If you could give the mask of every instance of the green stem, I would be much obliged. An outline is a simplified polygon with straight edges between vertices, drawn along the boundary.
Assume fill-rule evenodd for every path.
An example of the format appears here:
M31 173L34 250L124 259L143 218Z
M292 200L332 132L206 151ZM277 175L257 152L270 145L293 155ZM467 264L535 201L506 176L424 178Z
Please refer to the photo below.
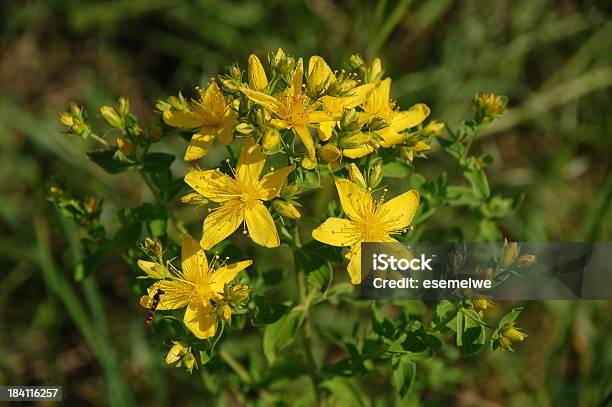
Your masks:
M169 217L172 223L177 230L182 234L188 233L183 224L179 221L174 212L167 207L164 201L160 197L156 187L153 184L149 178L146 173L145 174L142 170L138 170L145 183L153 194L157 204L160 206L166 207Z
M296 270L296 280L299 302L304 311L304 327L305 331L302 337L302 344L306 357L306 365L316 396L316 406L324 406L322 393L319 386L320 380L318 374L318 369L312 349L310 320L309 318L310 296L306 296L306 284L304 271L300 266L298 260L298 252L301 248L301 244L298 227L295 224L292 229L292 245L294 257L294 266Z

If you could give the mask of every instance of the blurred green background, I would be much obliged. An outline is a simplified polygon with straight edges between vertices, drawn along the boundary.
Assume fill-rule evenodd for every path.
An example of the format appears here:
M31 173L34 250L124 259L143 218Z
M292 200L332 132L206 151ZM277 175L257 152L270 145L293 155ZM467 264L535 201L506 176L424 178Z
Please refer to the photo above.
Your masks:
M112 229L116 208L152 199L144 184L134 183L135 175L108 176L83 156L85 144L62 134L57 115L74 99L89 108L90 117L95 117L95 107L125 94L142 121L159 120L153 110L155 100L182 91L186 94L235 60L243 65L253 50L261 57L279 47L298 56L321 55L336 67L352 52L381 57L401 107L423 101L432 108L432 116L452 126L471 115L471 99L476 92L489 91L509 96L511 110L484 133L476 148L496 158L488 172L493 190L508 196L527 195L519 212L498 225L507 237L521 241L612 241L612 142L611 133L612 27L609 1L542 0L492 1L479 0L391 1L372 2L319 0L303 1L204 1L172 2L157 0L91 1L6 1L0 6L0 384L64 384L65 399L72 405L147 405L201 404L215 395L212 376L230 372L221 362L188 376L182 370L163 367L162 348L143 328L143 313L129 287L133 272L118 258L110 260L82 285L72 281L73 269L81 254L76 232L46 200L48 185L57 177L76 194L97 194L105 197L105 218ZM612 360L610 302L529 302L520 322L530 336L516 353L487 352L466 360L452 353L420 365L414 397L424 405L492 406L611 406ZM439 173L446 160L436 145L429 161L417 161L425 173ZM462 222L442 212L431 219L433 229L448 229ZM181 154L186 143L177 137L163 147ZM227 394L217 399L220 404L237 405L236 399ZM200 214L181 208L182 214L196 220ZM176 163L177 175L185 169ZM240 350L246 358L250 349Z

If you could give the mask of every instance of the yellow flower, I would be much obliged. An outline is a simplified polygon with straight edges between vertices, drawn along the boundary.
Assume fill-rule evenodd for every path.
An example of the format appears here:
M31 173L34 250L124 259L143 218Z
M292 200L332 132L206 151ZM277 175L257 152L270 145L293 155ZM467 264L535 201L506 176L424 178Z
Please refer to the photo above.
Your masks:
M518 328L515 327L517 321L511 321L503 326L499 333L499 344L502 349L513 351L512 342L522 342L528 335L524 333Z
M164 290L156 310L167 310L187 308L183 319L185 325L198 339L206 339L215 335L217 324L217 315L214 310L212 301L220 299L224 291L225 285L233 280L238 272L253 264L251 260L247 260L227 265L209 265L205 254L198 242L186 233L182 236L181 249L181 270L174 270L162 279L156 282L148 288L148 295L141 297L140 304L148 309L158 290Z
M274 221L262 201L270 201L278 195L288 175L295 168L291 166L273 170L260 179L265 162L264 156L259 145L255 144L254 139L248 138L243 146L233 178L216 169L203 171L193 170L187 173L185 177L185 182L204 197L219 204L204 220L201 244L204 249L209 249L234 232L241 224L245 223L251 238L254 242L267 247L278 247L280 242Z
M377 202L373 200L371 193L347 179L336 180L336 184L342 208L349 219L335 218L329 218L311 233L313 238L323 243L335 246L351 248L347 256L349 260L348 271L352 284L359 284L361 280L361 242L396 242L390 235L404 232L414 217L419 204L419 195L417 191L411 190L385 202L384 198Z
M365 102L361 106L362 110L359 121L364 124L371 120L376 118L383 121L386 125L376 131L381 138L381 146L387 148L401 143L405 140L403 133L408 129L416 126L423 122L428 116L430 112L429 106L421 103L416 104L406 111L402 111L396 110L396 105L390 98L391 79L387 78L379 83L372 91ZM366 144L361 147L343 150L343 154L350 158L359 158L371 153L375 149L370 145Z
M365 101L370 91L374 88L374 84L366 84L358 86L356 80L344 81L349 84L348 89L342 89L342 95L327 95L320 97L324 111L335 119L333 120L324 121L319 123L318 134L321 141L326 141L331 138L333 129L337 121L342 115L344 109L351 109L359 105ZM338 79L322 57L318 56L313 56L309 59L308 68L308 74L306 78L307 87L311 95L318 97L323 94L338 83Z
M221 92L217 84L213 81L206 90L198 88L199 100L190 100L189 105L189 112L168 110L163 113L163 119L168 125L180 128L197 129L197 132L193 135L185 154L184 159L190 161L198 159L207 154L216 138L224 145L229 145L233 139L233 130L237 123L237 114Z
M271 96L261 92L242 87L240 89L249 99L271 111L279 119L272 119L271 123L276 127L280 129L292 129L297 136L302 142L308 153L308 157L315 162L315 145L308 127L332 119L326 112L316 110L321 106L318 102L311 103L310 99L304 94L302 89L303 71L303 61L299 58L292 81L292 85L277 95Z

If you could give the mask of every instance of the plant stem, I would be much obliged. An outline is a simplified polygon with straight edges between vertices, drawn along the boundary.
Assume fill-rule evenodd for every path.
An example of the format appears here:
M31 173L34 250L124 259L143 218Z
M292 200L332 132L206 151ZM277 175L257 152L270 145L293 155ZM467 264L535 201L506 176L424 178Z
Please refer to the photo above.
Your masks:
M294 225L292 229L292 245L294 257L294 266L296 270L296 280L299 302L304 311L304 334L302 337L302 343L306 357L306 365L315 393L317 406L323 406L323 395L320 390L319 385L318 368L312 351L311 332L309 313L310 302L306 295L306 289L305 274L303 268L299 266L298 257L298 252L301 248L298 225Z

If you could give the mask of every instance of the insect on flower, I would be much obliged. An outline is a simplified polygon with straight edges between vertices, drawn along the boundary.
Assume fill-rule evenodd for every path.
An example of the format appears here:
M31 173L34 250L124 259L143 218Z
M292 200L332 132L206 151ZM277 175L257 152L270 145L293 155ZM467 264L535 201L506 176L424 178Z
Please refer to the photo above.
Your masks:
M164 290L160 288L155 293L152 298L149 309L149 313L146 319L145 320L145 325L150 327L153 323L156 311L161 301L161 297L165 294Z

